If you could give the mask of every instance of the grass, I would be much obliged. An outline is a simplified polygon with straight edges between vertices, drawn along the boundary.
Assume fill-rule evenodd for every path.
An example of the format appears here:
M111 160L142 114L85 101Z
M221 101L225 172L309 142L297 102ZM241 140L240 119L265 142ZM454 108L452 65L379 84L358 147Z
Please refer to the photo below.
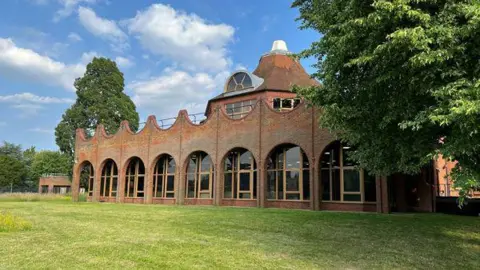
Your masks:
M20 217L15 216L12 214L8 212L3 211L1 212L0 213L0 232L20 231L27 230L31 229L32 225L31 223L24 219Z
M0 202L9 202L7 201L14 202L24 202L45 201L71 201L71 195L62 194L42 193L0 193Z
M350 269L477 269L480 264L480 218L434 214L411 214L383 215L360 213L346 213L272 209L145 205L121 204L77 203L58 201L37 202L0 202L0 208L27 219L33 223L32 230L17 232L0 232L0 269L73 269L101 269L159 268L190 269L194 268L213 269L316 269L321 268Z

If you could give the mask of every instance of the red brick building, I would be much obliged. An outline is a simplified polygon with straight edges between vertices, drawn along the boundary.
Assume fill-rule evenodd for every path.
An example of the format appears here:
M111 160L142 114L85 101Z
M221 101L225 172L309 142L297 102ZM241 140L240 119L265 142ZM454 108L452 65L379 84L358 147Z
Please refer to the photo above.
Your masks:
M45 175L42 175L39 180L39 187L38 192L41 193L46 193L65 194L70 192L71 190L71 182L68 176L67 175L59 174L49 174Z
M131 203L184 204L256 207L271 207L319 210L373 211L382 212L415 210L420 211L434 211L435 192L433 170L427 169L417 176L409 177L399 175L388 178L370 176L362 170L357 170L348 157L350 146L340 144L328 131L318 126L319 109L308 106L291 91L293 85L307 86L318 85L305 71L298 61L290 56L283 41L275 42L271 51L261 57L257 68L251 73L245 70L234 72L226 81L223 93L209 101L205 113L206 119L199 124L193 123L186 111L181 110L172 126L162 129L154 116L150 116L143 129L136 133L131 131L127 122L122 122L117 134L107 134L100 124L93 137L87 139L83 130L77 130L75 151L76 159L72 189L74 198L78 198L80 186L86 189L90 201L97 201Z

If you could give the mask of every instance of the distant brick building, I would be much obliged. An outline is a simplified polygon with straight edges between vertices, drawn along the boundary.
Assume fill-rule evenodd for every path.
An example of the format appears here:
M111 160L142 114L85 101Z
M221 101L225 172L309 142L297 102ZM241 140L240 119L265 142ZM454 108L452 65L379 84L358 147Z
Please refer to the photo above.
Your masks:
M459 197L459 191L454 188L452 179L449 176L450 172L453 170L457 163L455 162L450 162L446 160L441 156L435 161L435 170L437 182L437 196L444 197ZM469 193L471 198L480 198L480 190L473 190Z
M395 175L391 177L373 177L358 169L347 157L352 148L339 142L325 129L321 129L318 124L319 110L308 106L291 91L293 85L308 86L319 85L305 71L298 61L290 56L283 42L276 42L270 52L262 56L258 66L253 73L243 70L235 72L227 79L223 93L208 102L204 121L194 124L186 111L180 111L173 124L167 128L161 128L154 116L150 116L142 130L136 133L130 131L128 122L124 121L116 134L107 134L100 124L93 137L87 139L83 130L79 129L76 136L74 175L72 189L75 200L81 187L86 189L90 201L133 203L187 204L256 207L271 207L325 210L370 211L384 212L397 211L435 211L435 193L433 167L426 168L417 176Z
M39 187L38 192L41 193L50 193L61 194L70 193L71 191L71 182L68 176L67 175L57 174L45 174L47 175L42 175L39 180Z

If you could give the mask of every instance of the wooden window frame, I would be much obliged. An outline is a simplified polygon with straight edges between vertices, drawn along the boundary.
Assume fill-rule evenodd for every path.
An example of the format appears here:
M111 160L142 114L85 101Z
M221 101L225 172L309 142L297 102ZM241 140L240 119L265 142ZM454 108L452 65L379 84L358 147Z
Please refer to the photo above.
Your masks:
M311 169L302 167L304 163L303 161L304 151L298 146L293 147L289 148L286 147L282 148L282 154L283 156L282 160L283 164L282 169L279 169L278 163L277 154L273 157L272 161L274 165L274 169L267 169L267 176L269 171L275 173L275 199L266 199L269 201L310 201L310 199L305 200L304 197L303 187L304 175L304 171ZM300 167L296 168L286 169L286 152L294 147L298 147L300 151L299 150L300 155L299 159L300 163ZM286 191L287 185L287 180L286 178L287 172L293 172L299 172L298 185L298 191ZM279 198L279 193L278 189L279 185L279 175L281 172L282 176L283 198ZM287 199L287 194L298 194L300 199Z
M213 189L214 173L213 175L214 170L214 166L213 161L208 154L204 155L201 153L195 153L189 156L189 162L186 169L187 170L186 177L186 181L185 198L190 199L214 199ZM188 176L193 174L194 178L194 197L189 197L188 195L189 185ZM188 171L190 163L190 159L192 158L192 155L196 155L199 157L197 162L195 166L195 171L192 173ZM209 188L204 190L201 189L201 178L204 174L209 176ZM210 157L210 167L208 171L202 171L202 162L206 157ZM209 196L208 198L202 197L201 198L201 194L208 194Z
M339 160L339 166L333 166L331 161L328 168L320 168L320 183L323 183L321 176L321 171L329 171L329 200L321 200L324 202L340 203L351 204L376 204L376 202L369 201L365 201L365 187L364 189L365 181L365 173L363 169L356 169L355 166L343 166L344 161L343 157L344 153L344 145L340 144L340 150L338 158ZM359 173L360 191L344 191L344 175L346 170L354 170ZM340 185L340 200L332 200L333 194L333 176L332 174L334 170L338 170L340 173L339 177ZM360 201L350 201L344 200L344 194L349 195L360 195Z
M130 167L133 160L131 161L127 167L126 176L125 175L126 184L125 197L128 198L145 198L145 171L146 169L144 165L144 174L139 174L140 163L141 161L143 165L143 163L139 158L134 160L136 161L134 165L135 166L133 175L130 174ZM139 177L143 177L143 191L138 191L138 185ZM133 195L130 194L130 180L132 176L134 180L134 188ZM143 197L137 197L140 193L144 195Z
M89 169L88 187L87 192L88 196L91 197L93 196L94 186L94 173L93 166L90 162L88 165Z
M111 164L113 165L109 168L105 168L108 164L109 161L106 162L103 169L102 168L101 183L101 188L103 183L103 190L101 190L101 197L116 197L118 192L118 168L113 160L111 160ZM116 186L114 190L113 188L113 180L116 179ZM108 191L106 186L107 178L109 179L109 184ZM114 168L117 167L117 173L115 176L114 172ZM109 172L106 170L110 169Z
M250 99L252 100L247 100L231 103L225 104L225 111L230 118L234 119L238 119L244 117L252 111L256 100L254 99ZM234 112L235 108L239 108L242 110L239 112ZM228 110L233 110L233 112L229 114ZM233 108L228 108L228 106L233 106Z
M297 107L296 105L295 107L295 101L299 100L298 104L300 104L301 100L300 98L283 98L277 97L272 99L272 108L277 111L282 112L290 111ZM283 107L283 101L286 100L291 100L291 104L293 104L289 107ZM275 100L279 100L280 106L279 108L275 108L274 105Z
M251 164L250 162L251 170L240 169L240 160L242 153L239 151L231 151L236 154L234 160L237 166L232 166L232 170L224 170L223 177L224 185L225 183L225 176L228 174L232 175L232 189L231 187L232 197L230 198L224 198L225 192L224 188L223 195L224 199L247 200L256 200L256 194L254 194L254 185L256 185L255 181L254 181L257 170L256 163L252 153L250 151L246 151L242 154L250 153L251 157ZM240 173L249 173L250 187L248 191L240 189ZM240 194L250 194L250 198L240 198ZM228 155L224 161L224 169L225 167L225 163L228 157ZM236 184L234 180L234 179L237 179ZM233 196L234 193L237 196Z
M176 162L175 165L175 169L173 173L169 173L168 171L169 159L170 158L175 162L173 158L169 155L165 155L160 157L155 166L153 176L153 183L154 187L153 191L153 197L155 198L170 199L174 199L175 197L175 174L177 169ZM174 184L173 190L168 190L168 178L169 176L173 176L173 180ZM157 194L158 181L159 179L162 183L161 197L156 196ZM163 167L163 173L159 173L159 163L163 158L164 159L164 163L160 165ZM169 197L168 198L167 194L171 194L174 196Z

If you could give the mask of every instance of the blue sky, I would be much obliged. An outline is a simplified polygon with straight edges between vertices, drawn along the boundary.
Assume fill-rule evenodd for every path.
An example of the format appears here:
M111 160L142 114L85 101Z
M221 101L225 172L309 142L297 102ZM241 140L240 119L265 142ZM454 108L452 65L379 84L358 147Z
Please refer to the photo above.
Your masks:
M179 109L186 109L191 113L203 112L207 100L221 92L226 78L233 70L247 68L250 72L255 68L261 55L269 51L274 40L286 40L289 51L298 52L320 37L318 33L298 29L299 23L294 20L298 15L298 10L290 8L291 1L283 0L245 1L229 0L183 0L159 1L137 0L133 1L107 0L11 0L2 2L0 13L0 139L20 144L24 147L34 146L38 149L56 149L54 134L54 128L61 119L62 113L75 101L73 82L76 77L82 76L86 65L94 56L107 57L116 61L125 78L125 91L135 103L142 122L153 113L158 119L176 116ZM312 72L310 60L301 62L308 72Z

